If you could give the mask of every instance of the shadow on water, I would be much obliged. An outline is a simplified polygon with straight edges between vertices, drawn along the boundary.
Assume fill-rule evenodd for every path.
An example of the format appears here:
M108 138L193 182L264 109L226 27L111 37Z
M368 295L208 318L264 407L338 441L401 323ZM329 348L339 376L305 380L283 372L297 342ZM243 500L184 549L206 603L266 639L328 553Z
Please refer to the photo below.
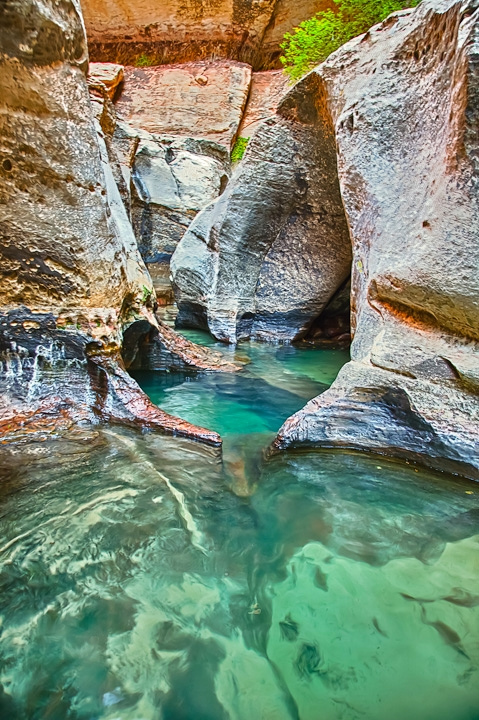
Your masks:
M479 486L386 460L348 453L316 452L285 454L265 461L261 452L289 409L320 382L317 368L287 376L288 360L269 359L269 369L278 393L266 408L266 371L256 356L245 378L162 379L158 389L173 406L188 406L199 416L216 416L226 440L224 463L217 450L186 441L123 430L81 431L59 440L4 448L0 456L1 497L0 502L0 717L10 720L224 720L298 720L479 720Z

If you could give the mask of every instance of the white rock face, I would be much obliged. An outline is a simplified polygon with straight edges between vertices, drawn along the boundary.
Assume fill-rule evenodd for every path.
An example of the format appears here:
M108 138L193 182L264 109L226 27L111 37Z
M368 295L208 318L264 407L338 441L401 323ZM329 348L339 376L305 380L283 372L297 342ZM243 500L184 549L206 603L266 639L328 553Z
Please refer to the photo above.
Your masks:
M417 9L398 13L340 49L314 71L324 84L325 106L333 117L338 147L338 174L353 245L352 317L355 334L351 350L352 362L344 368L331 390L312 401L282 427L276 444L336 444L412 456L444 469L448 462L471 476L479 469L479 359L477 351L479 336L479 181L477 124L479 119L479 11L474 3L451 0L426 0Z
M118 121L112 142L119 156L125 180L132 190L131 213L133 226L141 254L148 266L158 292L163 293L169 289L169 260L178 243L199 210L218 196L227 184L230 172L229 155L223 147L208 140L156 135L132 127L123 121Z

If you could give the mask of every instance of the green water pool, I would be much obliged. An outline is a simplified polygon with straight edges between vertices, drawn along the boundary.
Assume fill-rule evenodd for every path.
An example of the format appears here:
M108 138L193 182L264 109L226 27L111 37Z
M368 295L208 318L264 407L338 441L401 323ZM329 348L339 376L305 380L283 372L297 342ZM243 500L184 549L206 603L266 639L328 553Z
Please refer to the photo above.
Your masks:
M206 373L198 375L175 373L133 372L134 377L155 403L171 414L178 415L191 422L218 432L227 439L234 435L249 435L255 433L268 433L274 435L286 418L304 406L307 401L330 386L340 369L349 359L349 353L341 350L322 350L284 345L272 345L257 343L244 343L235 348L214 341L206 332L190 330L182 332L190 340L214 348L232 359L247 359L248 363L240 373Z
M13 720L479 720L479 486L469 482L366 455L332 452L309 452L271 456L264 451L283 419L328 385L346 357L318 351L266 346L239 347L252 361L242 376L143 376L140 383L163 408L225 435L225 453L186 440L111 428L79 430L62 439L4 448L0 457L0 719Z

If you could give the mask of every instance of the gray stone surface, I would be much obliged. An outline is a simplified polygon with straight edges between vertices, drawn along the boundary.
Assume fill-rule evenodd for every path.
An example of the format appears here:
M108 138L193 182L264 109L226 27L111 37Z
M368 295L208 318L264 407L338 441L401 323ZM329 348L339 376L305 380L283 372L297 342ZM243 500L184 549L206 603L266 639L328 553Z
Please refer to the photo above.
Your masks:
M140 318L155 327L153 285L141 257L110 163L109 136L114 118L106 118L100 106L98 116L103 123L95 121L87 87L87 48L80 8L77 0L5 0L0 10L0 436L62 430L77 422L117 421L149 426L171 433L175 432L217 444L220 437L172 417L155 407L123 369L120 354L124 328Z
M85 74L87 66L86 42L77 5L71 1L61 5L24 0L20 3L8 2L2 10L0 92L0 249L1 269L0 306L28 305L32 309L50 310L57 316L82 313L85 323L101 323L104 332L112 338L121 321L120 314L126 296L141 303L143 285L150 286L149 277L130 233L125 236L122 216L117 211L116 195L105 177L105 158L100 156L97 135L93 123ZM22 34L21 17L30 13L32 28L30 35Z
M230 174L229 155L225 148L210 140L154 135L133 127L120 120L116 124L113 143L121 162L125 180L131 189L131 219L140 252L149 269L158 294L169 288L169 264L171 256L184 233L199 210L219 195L226 185Z
M350 272L351 251L348 231L340 196L336 167L335 140L329 115L317 113L317 94L321 91L316 76L310 78L285 96L275 117L266 120L256 132L223 195L199 214L181 241L172 259L171 267L179 306L178 325L206 327L220 340L234 342L249 337L277 340L293 340L303 335L315 317L319 314Z
M441 467L456 465L461 473L477 476L479 465L479 356L479 278L478 135L479 104L478 3L449 0L425 0L416 10L400 12L336 52L313 73L324 83L327 110L333 115L337 138L339 178L353 243L352 317L355 333L351 351L352 360L329 391L310 403L281 427L276 444L280 447L305 444L340 445L420 458L421 462Z

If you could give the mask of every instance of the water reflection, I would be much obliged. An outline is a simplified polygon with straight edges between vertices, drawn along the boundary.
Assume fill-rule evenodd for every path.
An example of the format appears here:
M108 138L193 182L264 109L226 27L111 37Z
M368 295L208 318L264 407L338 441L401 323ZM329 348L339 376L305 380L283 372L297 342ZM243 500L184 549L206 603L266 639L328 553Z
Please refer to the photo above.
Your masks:
M242 470L249 492L238 494L216 450L180 440L108 430L3 451L0 472L5 478L0 506L1 716L10 719L114 718L123 720L197 718L336 720L364 717L374 720L477 720L479 715L479 495L478 486L389 462L349 454L307 453L256 461Z

